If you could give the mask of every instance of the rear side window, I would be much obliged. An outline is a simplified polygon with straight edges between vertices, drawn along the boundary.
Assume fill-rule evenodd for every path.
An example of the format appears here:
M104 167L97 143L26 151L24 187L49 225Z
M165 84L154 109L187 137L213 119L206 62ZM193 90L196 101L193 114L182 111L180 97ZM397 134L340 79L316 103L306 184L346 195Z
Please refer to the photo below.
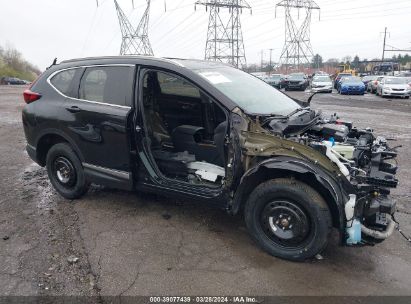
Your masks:
M79 97L81 99L91 101L106 103L123 106L129 106L131 103L132 81L132 67L122 66L96 67L87 68L80 82Z
M66 70L58 73L54 76L52 77L50 81L55 88L60 92L66 96L75 97L73 93L72 87L72 83L77 69L69 69L71 70Z

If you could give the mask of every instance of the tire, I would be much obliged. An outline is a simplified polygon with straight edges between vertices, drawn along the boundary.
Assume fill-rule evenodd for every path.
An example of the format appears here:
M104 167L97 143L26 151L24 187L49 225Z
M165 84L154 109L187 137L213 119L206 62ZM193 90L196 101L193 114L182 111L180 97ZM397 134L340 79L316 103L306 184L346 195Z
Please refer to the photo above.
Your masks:
M259 185L250 195L246 203L244 211L246 225L251 236L265 251L274 256L285 259L295 261L303 261L313 257L320 252L327 246L328 240L332 227L332 221L329 209L323 198L312 188L302 182L287 178L269 180Z
M89 183L86 180L82 165L78 157L69 144L64 143L60 143L51 147L47 154L46 163L47 171L50 181L58 193L66 199L77 199L83 196L87 191L89 187Z

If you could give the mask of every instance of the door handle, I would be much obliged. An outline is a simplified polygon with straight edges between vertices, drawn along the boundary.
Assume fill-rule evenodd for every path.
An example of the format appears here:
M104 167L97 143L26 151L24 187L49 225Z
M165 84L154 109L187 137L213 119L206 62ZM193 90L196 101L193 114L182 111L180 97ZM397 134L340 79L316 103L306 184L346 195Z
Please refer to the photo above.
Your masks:
M81 110L82 109L77 106L72 106L70 107L66 107L66 110L72 113L77 113L81 111Z

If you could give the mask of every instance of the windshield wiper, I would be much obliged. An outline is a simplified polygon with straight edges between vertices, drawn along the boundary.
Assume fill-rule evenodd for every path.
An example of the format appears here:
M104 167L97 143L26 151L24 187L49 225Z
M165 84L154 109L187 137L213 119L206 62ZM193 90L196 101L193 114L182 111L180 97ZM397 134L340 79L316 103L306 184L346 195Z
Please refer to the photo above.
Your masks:
M265 118L263 119L265 120L261 121L261 126L264 126L269 122L274 119L288 119L288 117L284 115L278 114L269 114L265 115L261 115Z
M285 118L289 118L298 113L299 112L306 110L308 111L311 109L308 107L301 107L299 108L298 108L290 113L286 116L285 117Z
M307 107L301 107L299 108L298 108L287 115L274 114L264 115L266 117L261 123L262 127L263 126L269 122L274 119L277 119L290 120L288 119L297 113L306 110L308 111L311 108Z

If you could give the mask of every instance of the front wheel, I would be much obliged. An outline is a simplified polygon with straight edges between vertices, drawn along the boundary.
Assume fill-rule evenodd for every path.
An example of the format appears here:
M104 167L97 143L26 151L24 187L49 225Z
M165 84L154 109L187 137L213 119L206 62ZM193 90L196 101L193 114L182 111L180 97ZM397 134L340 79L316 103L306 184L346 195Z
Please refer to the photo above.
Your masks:
M328 239L332 226L331 215L328 206L322 197L312 188L306 184L293 179L282 178L270 180L259 185L251 194L246 203L245 210L245 221L249 232L253 238L265 251L274 256L289 260L300 261L313 257L324 249L328 243Z
M51 147L47 155L46 165L49 178L52 184L58 193L65 198L70 199L78 199L86 193L89 187L89 184L86 180L81 162L69 144L64 143L60 143Z

